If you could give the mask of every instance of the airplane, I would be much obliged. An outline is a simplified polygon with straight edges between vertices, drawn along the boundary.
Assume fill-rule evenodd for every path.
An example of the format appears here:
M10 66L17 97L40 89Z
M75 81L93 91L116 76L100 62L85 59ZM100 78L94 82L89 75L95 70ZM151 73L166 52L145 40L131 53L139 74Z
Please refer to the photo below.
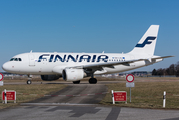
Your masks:
M119 54L119 53L66 53L56 53L58 52L51 53L33 52L20 54L13 57L7 62L3 64L2 69L8 72L18 74L24 74L28 75L27 84L31 84L32 75L41 75L41 79L45 81L50 81L59 79L61 77L66 81L70 81L75 84L79 84L82 79L86 77L91 77L88 82L91 84L97 84L97 79L93 76L96 75L116 73L127 71L157 63L161 61L165 58L174 57L172 56L155 56L154 54L157 38L159 27L159 25L151 25L143 36L137 44L133 49L133 50L125 54L123 53Z

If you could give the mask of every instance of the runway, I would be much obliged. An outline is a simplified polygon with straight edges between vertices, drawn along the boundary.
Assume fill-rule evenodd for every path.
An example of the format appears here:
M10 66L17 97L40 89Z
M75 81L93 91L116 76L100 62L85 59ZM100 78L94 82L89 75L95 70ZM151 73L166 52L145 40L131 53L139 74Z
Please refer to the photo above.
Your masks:
M68 120L92 120L90 119L97 120L145 120L143 119L150 120L178 120L179 118L179 111L177 110L158 110L150 109L128 108L122 107L108 106L100 105L99 102L104 98L105 94L108 90L106 86L105 87L106 82L102 81L99 81L98 84L87 84L86 82L81 84L70 84L66 83L64 84L69 85L65 88L52 94L51 96L45 96L41 98L27 103L23 103L19 106L0 110L0 112L1 120L13 120L15 119L20 120L24 119L29 120L47 120L51 119L55 120L59 119Z

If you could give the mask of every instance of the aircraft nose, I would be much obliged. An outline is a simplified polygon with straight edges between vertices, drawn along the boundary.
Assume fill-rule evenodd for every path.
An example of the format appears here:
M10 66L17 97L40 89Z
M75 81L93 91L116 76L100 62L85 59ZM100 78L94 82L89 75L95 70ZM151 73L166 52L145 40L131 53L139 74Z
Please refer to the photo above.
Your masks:
M10 66L7 62L3 64L2 69L5 71L9 71L10 70Z

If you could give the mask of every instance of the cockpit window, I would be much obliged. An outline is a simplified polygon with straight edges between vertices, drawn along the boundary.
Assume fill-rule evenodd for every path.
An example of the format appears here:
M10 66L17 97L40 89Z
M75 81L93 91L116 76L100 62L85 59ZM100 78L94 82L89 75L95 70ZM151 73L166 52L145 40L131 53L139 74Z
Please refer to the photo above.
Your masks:
M22 61L22 59L20 58L11 58L10 61Z
M11 58L10 61L14 61L14 58Z
M18 61L18 58L13 59L16 61Z

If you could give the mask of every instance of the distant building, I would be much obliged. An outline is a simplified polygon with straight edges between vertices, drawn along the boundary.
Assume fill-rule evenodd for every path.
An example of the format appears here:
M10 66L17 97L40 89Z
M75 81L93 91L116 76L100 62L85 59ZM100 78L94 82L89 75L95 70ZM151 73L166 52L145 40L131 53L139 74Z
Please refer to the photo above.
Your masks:
M13 77L17 76L15 77L22 76L26 76L28 75L23 75L10 73L6 72L0 72L2 73L4 77L10 77L15 76Z
M152 72L142 71L135 71L130 74L133 74L135 76L141 77L150 76L152 75Z

